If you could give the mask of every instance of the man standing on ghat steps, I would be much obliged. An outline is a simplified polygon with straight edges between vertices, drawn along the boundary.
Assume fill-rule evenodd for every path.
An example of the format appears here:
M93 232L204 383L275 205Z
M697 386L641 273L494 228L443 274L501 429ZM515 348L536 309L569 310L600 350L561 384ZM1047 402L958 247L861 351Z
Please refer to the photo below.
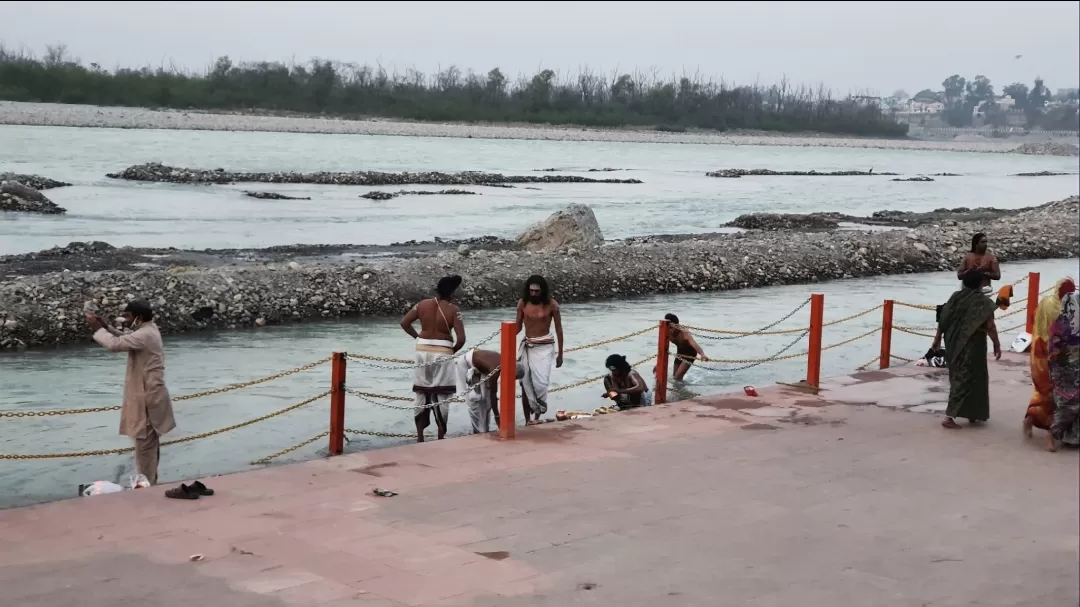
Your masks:
M564 343L559 303L551 298L548 283L542 276L534 275L525 280L523 296L517 304L516 330L519 334L524 327L525 335L518 350L518 360L523 366L524 376L521 380L523 408L527 423L536 423L548 408L548 391L552 366L558 368L562 367ZM550 333L553 323L555 334Z
M454 355L464 346L466 338L462 315L459 308L452 301L454 293L463 280L460 276L448 276L440 279L436 287L436 297L422 301L412 307L402 319L400 325L404 331L416 340L416 348L413 391L415 395L414 415L418 442L424 442L424 431L430 424L432 415L434 415L438 430L437 439L445 439L449 409L447 401L456 391L456 379ZM422 329L418 335L413 325L419 319ZM451 341L451 330L456 338Z
M128 304L123 312L124 323L131 327L131 331L123 332L110 326L103 318L89 311L85 318L94 332L93 339L111 352L127 352L128 356L120 423L120 434L133 438L136 473L144 475L151 484L157 484L160 450L160 437L175 428L173 410L164 377L165 368L162 337L153 319L153 313L148 301L136 300Z

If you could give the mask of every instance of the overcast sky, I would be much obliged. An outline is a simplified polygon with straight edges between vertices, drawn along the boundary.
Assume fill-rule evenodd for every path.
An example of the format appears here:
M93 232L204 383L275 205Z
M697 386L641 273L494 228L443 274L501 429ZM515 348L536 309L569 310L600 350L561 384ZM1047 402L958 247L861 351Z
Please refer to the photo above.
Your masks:
M75 57L107 67L173 64L202 70L218 56L227 54L235 60L304 61L316 57L430 71L451 65L483 72L498 65L507 74L534 73L539 67L574 72L582 65L606 71L657 68L663 75L688 71L739 83L773 83L785 75L796 83L823 83L837 91L888 94L899 87L912 94L923 88L937 89L949 74L988 75L999 92L1006 83L1043 76L1051 89L1076 86L1080 80L1080 2L563 2L25 2L0 2L0 39L7 47L24 47L40 54L48 43L65 43Z

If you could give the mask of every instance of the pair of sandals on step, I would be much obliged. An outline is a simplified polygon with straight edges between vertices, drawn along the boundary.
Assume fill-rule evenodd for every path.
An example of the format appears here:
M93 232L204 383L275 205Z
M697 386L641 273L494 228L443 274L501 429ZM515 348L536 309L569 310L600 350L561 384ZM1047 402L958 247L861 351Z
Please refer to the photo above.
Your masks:
M183 484L165 491L166 498L193 500L205 496L210 496L214 495L214 490L207 487L200 481L197 480L189 485Z

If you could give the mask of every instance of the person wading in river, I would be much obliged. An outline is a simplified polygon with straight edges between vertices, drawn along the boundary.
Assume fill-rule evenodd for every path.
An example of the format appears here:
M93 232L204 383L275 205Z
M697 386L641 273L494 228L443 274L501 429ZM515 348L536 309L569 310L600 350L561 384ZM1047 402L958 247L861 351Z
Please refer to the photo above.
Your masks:
M518 351L518 361L524 365L524 376L521 381L523 409L527 421L532 415L532 423L538 421L548 408L547 398L552 364L557 368L562 367L564 344L560 310L557 301L551 298L549 288L545 279L537 274L525 280L523 298L517 303L516 329L519 334L524 326L525 334ZM553 323L555 334L550 333Z
M986 293L990 293L991 280L1000 280L1001 274L998 260L995 255L989 252L987 248L988 244L987 237L982 233L977 233L972 236L971 250L965 255L957 272L957 277L962 280L967 273L973 270L978 270L983 274L981 288Z
M424 430L430 425L432 413L438 428L437 439L443 439L446 435L449 406L446 402L456 391L455 365L453 355L464 346L466 338L462 315L458 306L452 303L452 297L462 280L460 276L449 276L439 279L436 289L437 296L414 305L402 319L400 325L404 331L416 340L416 348L413 391L415 395L415 406L414 413L418 442L424 442ZM413 325L419 319L422 331L417 333ZM451 341L451 331L456 339Z
M153 313L148 301L136 300L128 304L123 312L124 323L131 327L131 332L124 332L112 327L99 315L87 312L86 317L88 325L94 330L93 339L108 351L128 353L120 421L120 434L133 438L136 473L144 475L151 485L157 483L160 452L160 437L176 428L171 401L165 382L165 372L163 344L160 332L153 320Z
M695 360L708 361L707 357L692 335L687 331L679 327L679 318L673 314L666 314L664 318L670 323L668 334L668 339L671 344L675 345L677 357L673 369L673 379L682 381Z

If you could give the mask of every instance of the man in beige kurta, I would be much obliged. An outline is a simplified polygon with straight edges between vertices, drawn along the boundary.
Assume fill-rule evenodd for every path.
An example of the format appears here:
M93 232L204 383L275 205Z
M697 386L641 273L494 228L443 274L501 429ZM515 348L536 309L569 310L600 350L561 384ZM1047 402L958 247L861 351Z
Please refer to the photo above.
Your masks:
M160 450L160 437L175 428L175 424L170 397L165 385L163 344L159 330L153 321L153 314L148 302L136 300L128 304L123 315L132 330L125 333L110 326L99 316L87 314L88 323L95 331L93 339L111 352L127 352L128 356L119 433L133 438L137 473L145 475L151 484L156 484Z

